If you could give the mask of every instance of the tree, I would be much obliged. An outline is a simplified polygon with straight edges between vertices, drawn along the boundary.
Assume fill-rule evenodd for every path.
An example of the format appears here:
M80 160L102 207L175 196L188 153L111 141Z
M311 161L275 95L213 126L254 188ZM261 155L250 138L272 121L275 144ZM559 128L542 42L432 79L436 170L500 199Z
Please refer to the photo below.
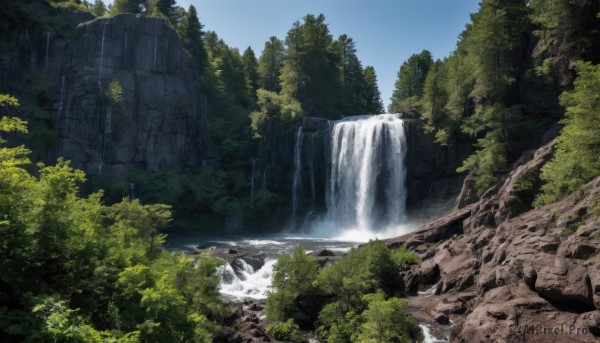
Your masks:
M96 0L90 10L93 15L97 17L101 17L105 15L107 13L107 9L103 1L101 0Z
M551 76L552 86L561 89L570 85L575 75L573 68L574 62L581 59L596 63L600 62L600 48L594 42L600 41L600 33L597 29L600 19L597 15L600 11L600 4L594 0L569 1L565 0L534 0L530 2L531 11L530 16L532 22L539 26L532 32L539 39L534 54L536 65L536 72Z
M155 0L154 4L158 12L162 13L165 17L171 20L175 14L175 10L176 0Z
M281 89L279 78L279 76L284 64L285 50L283 42L276 37L273 36L266 42L258 62L259 84L261 88L270 91L279 92Z
M368 309L363 312L364 323L360 327L360 332L356 340L360 342L376 342L380 343L387 342L405 342L412 341L419 331L416 325L416 321L414 317L406 311L403 303L400 299L393 297L386 300L383 292L380 291L376 293L365 295L364 299L368 304Z
M339 72L337 65L337 56L331 47L333 40L322 14L318 16L308 15L303 18L303 23L296 22L288 32L286 39L287 53L285 64L280 77L281 81L282 94L288 97L297 99L301 105L306 114L330 117L337 117L339 113L339 98L341 91Z
M403 63L398 72L397 79L388 110L390 112L401 112L409 109L409 105L414 105L422 95L425 78L429 69L433 62L430 51L424 50L419 54L414 54L410 56L408 60ZM410 101L411 97L414 100Z
M146 9L146 0L115 0L110 8L110 13L113 15L120 13L131 13L138 14L144 12Z
M542 193L535 201L536 206L559 200L570 193L576 190L600 174L600 113L600 65L581 61L577 63L578 76L574 82L574 89L563 93L560 98L561 103L566 109L565 119L563 120L564 126L557 141L556 151L553 159L542 168L541 178L545 183L542 187Z
M316 279L319 272L319 265L314 257L306 254L304 250L301 246L296 246L289 255L285 254L279 256L276 263L273 268L272 286L275 291L268 293L267 306L266 314L270 320L276 320L285 322L294 309L302 306L299 302L299 296L309 294L313 289L312 282Z
M364 70L363 75L365 84L364 89L364 97L363 101L365 109L368 113L382 113L384 110L383 104L381 99L381 95L378 87L377 78L376 72L372 66L367 66Z
M340 72L343 95L342 109L345 114L361 114L366 111L364 101L366 86L362 66L356 54L355 44L353 39L344 34L340 36L337 40L332 43L331 49L336 52L339 66L338 67Z
M203 40L204 36L204 32L202 30L203 26L200 22L198 18L197 12L194 6L191 4L178 29L178 33L181 38L184 48L189 51L193 58L195 63L196 69L200 75L203 75L208 62L208 59Z
M252 98L256 98L256 92L259 86L258 83L259 78L258 71L258 63L254 53L250 46L244 52L242 56L242 62L247 85L248 90L249 94Z
M428 129L436 132L436 138L440 143L447 144L448 140L454 133L457 128L452 122L445 109L448 100L447 85L448 82L446 68L443 62L438 60L431 67L426 76L423 93L422 108L423 106L422 116L426 121Z

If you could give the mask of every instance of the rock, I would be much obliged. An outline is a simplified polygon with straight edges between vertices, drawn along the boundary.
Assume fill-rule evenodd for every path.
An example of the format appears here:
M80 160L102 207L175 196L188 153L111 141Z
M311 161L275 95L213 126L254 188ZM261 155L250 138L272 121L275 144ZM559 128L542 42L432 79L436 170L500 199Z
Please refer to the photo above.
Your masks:
M569 327L569 332L576 332L577 328L582 329L587 328L588 332L595 336L600 337L600 311L595 311L587 312L580 315L575 324L575 328ZM581 332L584 336L586 333Z
M476 189L475 184L475 177L471 171L464 180L460 193L457 199L455 204L456 208L460 209L472 204L476 203L479 199Z
M431 223L412 233L384 241L391 246L405 245L420 255L422 262L402 274L409 290L427 289L435 267L439 268L439 287L436 291L409 298L412 307L424 306L427 315L421 315L420 320L445 323L448 316L452 316L456 337L450 341L464 342L548 342L549 336L530 334L537 327L554 330L564 322L566 331L571 325L588 330L588 335L552 335L552 342L597 342L600 301L600 263L597 257L600 250L598 218L589 211L600 196L600 176L583 186L582 191L576 192L557 202L533 209L526 209L511 203L518 194L518 179L540 168L550 158L554 143L552 142L533 153L525 154L520 164L483 195L479 201ZM575 233L565 234L565 228L576 225Z
M329 256L335 256L335 253L333 251L329 250L321 250L316 256L322 257Z
M228 254L238 254L238 251L234 249L229 249L228 252Z
M450 321L449 322L449 317L445 313L441 313L437 312L439 313L435 313L433 317L434 321L442 325L449 325Z
M258 312L263 310L264 308L264 307L256 303L252 303L248 308L249 311Z
M556 258L554 265L541 268L538 272L535 287L536 291L542 295L554 301L579 307L592 309L593 305L592 293L586 281L587 273L587 268L571 261L574 260L564 260Z
M265 263L265 256L261 255L254 255L252 256L242 256L241 258L256 271L257 271L263 267Z

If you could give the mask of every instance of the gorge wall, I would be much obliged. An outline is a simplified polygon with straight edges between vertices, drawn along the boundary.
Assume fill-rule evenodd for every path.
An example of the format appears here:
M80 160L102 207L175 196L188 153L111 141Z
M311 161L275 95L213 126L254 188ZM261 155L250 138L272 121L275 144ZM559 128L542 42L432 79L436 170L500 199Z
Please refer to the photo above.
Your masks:
M26 92L26 87L17 87L34 71L39 72L48 83L47 99L48 125L56 134L55 142L44 154L48 161L61 155L72 161L74 166L88 172L124 180L135 167L155 172L172 168L193 169L200 166L204 133L207 120L206 100L193 76L191 56L184 50L176 32L161 19L125 14L120 14L110 18L100 18L78 24L73 37L64 38L57 32L27 27L11 34L11 38L3 42L0 51L0 91L18 96ZM110 84L119 84L122 90L118 101L108 101L107 92ZM91 19L82 15L72 21Z

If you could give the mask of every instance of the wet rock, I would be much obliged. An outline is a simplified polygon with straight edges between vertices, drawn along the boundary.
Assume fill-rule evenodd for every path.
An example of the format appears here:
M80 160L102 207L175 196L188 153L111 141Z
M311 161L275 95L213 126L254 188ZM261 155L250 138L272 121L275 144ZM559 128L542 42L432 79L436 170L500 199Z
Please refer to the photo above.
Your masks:
M265 308L261 305L256 303L251 303L253 304L249 305L247 309L250 311L257 312L261 311Z
M234 249L229 249L228 252L228 254L238 254L238 251Z
M433 317L434 321L439 324L444 325L449 325L450 323L450 321L448 315L444 313L436 312Z

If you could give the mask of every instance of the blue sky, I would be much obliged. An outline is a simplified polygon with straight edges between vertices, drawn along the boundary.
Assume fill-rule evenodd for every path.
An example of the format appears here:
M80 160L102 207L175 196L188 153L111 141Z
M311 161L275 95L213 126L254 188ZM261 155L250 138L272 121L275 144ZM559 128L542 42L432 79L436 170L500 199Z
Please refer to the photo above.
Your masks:
M477 11L479 0L228 0L177 0L177 4L187 9L191 3L196 7L201 23L205 25L205 30L215 31L229 46L239 48L241 52L250 45L258 58L264 46L264 42L274 35L283 40L293 23L307 14L324 14L334 39L345 33L356 42L357 54L364 66L370 65L375 67L384 104L387 108L393 90L397 72L401 64L411 55L426 49L430 51L435 59L444 57L454 50L457 38L471 18L469 14Z

